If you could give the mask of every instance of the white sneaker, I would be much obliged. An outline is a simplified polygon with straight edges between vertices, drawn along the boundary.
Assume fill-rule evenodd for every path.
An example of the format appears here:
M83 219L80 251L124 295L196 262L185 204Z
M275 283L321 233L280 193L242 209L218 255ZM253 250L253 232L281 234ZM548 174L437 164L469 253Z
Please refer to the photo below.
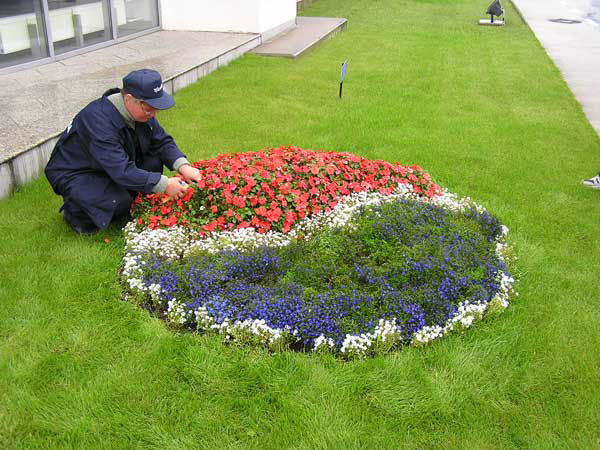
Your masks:
M583 180L582 183L587 186L596 189L600 189L600 172L599 174L592 178Z

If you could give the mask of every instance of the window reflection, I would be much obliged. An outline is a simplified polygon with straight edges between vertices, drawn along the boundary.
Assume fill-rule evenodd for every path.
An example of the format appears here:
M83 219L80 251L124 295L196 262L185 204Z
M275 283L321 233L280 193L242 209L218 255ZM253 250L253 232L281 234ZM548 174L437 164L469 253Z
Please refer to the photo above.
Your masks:
M113 0L116 12L116 17L118 28L118 36L121 37L158 26L158 8L156 0Z
M66 53L78 49L150 29L158 28L158 0L0 0L0 69ZM112 35L113 26L117 27L117 36ZM50 35L53 42L47 42Z
M112 39L111 32L108 0L48 0L50 26L55 53L58 54L106 41Z
M36 60L48 56L48 49L40 0L0 0L0 68Z

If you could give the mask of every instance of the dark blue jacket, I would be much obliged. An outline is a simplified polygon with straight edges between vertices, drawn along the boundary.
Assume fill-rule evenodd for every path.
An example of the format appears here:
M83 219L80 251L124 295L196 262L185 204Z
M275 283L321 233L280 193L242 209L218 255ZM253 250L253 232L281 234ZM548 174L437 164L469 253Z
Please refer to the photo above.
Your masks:
M172 137L166 133L154 117L145 123L136 123L135 131L128 126L119 112L106 97L120 91L112 88L80 111L59 138L46 167L45 173L54 191L65 198L65 204L71 200L81 207L99 228L106 228L110 222L118 202L129 191L150 193L161 177L161 172L149 171L142 168L150 160L159 160L171 170L176 159L184 156L175 143Z

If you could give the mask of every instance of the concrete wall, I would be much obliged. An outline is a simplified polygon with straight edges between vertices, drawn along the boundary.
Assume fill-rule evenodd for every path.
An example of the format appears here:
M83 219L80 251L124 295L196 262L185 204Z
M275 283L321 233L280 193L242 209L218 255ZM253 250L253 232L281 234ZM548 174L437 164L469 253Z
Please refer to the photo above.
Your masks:
M237 32L252 33L263 33L276 29L294 24L296 16L296 0L161 0L160 4L161 10L162 28L166 30Z

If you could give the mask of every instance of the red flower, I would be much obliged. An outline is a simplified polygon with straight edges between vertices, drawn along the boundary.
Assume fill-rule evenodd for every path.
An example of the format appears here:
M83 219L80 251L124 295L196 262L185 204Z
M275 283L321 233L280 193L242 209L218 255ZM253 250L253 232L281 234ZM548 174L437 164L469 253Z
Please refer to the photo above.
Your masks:
M214 231L218 224L216 220L214 221L213 221L203 227L206 231L210 232Z
M195 191L193 187L190 187L186 192L186 193L182 199L182 200L186 202L190 201L193 196ZM179 202L182 202L179 199L178 204L179 206Z
M244 208L246 205L246 198L244 197L234 197L233 200L233 205L239 208Z
M201 179L196 186L188 188L183 198L173 202L164 194L138 194L130 207L139 226L147 225L153 229L178 224L205 223L200 232L207 233L212 231L254 226L260 233L272 229L285 232L297 221L324 210L329 211L336 206L341 198L355 192L374 190L386 195L391 194L399 183L412 185L414 192L430 198L442 192L431 180L431 176L415 165L407 167L383 161L372 161L349 153L317 152L294 147L281 147L260 151L229 155L225 153L213 159L192 163L201 172ZM221 217L214 219L219 210L226 210ZM220 205L229 205L226 209Z
M178 219L176 216L169 216L171 217L162 219L160 223L165 226L171 227L175 225L177 223Z
M297 216L295 215L297 214L292 211L287 211L285 215L285 222L290 223L294 222Z
M281 216L282 215L282 211L280 208L276 208L271 210L266 214L267 219L271 222L277 222Z

